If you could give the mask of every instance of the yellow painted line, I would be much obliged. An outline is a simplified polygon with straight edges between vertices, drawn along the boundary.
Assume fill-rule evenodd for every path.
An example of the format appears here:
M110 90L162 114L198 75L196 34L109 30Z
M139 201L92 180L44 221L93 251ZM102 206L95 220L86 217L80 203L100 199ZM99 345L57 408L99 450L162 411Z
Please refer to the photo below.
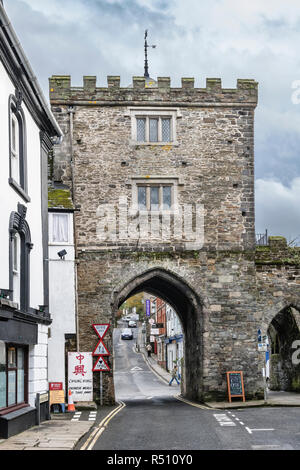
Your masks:
M121 401L120 400L119 405L116 409L111 411L99 424L97 428L96 427L87 440L84 444L80 449L81 450L92 450L92 449L96 442L107 427L109 423L126 405Z
M181 401L191 406L193 406L202 409L208 410L212 410L212 408L206 407L208 406L198 404L194 402L189 401L189 400L182 397L178 395L174 395L174 397L180 401Z

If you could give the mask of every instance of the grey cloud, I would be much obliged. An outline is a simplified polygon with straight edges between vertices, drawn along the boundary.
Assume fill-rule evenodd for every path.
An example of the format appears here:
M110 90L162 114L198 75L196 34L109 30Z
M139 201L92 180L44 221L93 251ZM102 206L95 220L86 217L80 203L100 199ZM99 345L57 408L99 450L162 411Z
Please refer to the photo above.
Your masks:
M295 177L300 176L300 119L298 124L300 108L291 103L291 83L300 78L300 63L298 49L298 36L300 17L300 7L287 15L287 3L284 12L278 1L270 12L261 7L261 2L251 2L257 6L257 15L253 14L253 6L249 19L241 9L234 10L232 17L233 25L232 30L226 22L231 17L225 7L232 1L192 2L193 8L189 8L188 1L183 3L173 0L124 0L120 1L90 0L66 0L62 3L50 0L38 3L34 0L14 0L6 3L6 8L27 55L38 77L46 96L48 95L48 77L54 74L71 74L73 85L81 85L83 75L97 75L99 86L106 86L106 75L121 75L121 87L130 84L133 75L143 75L143 44L144 30L149 29L149 43L157 44L157 49L149 50L150 76L171 76L172 86L180 86L180 78L184 76L194 76L196 86L205 86L205 79L210 76L221 77L224 87L235 87L237 78L253 78L259 81L259 101L256 113L255 138L256 160L256 179L277 178L287 187ZM257 195L256 205L258 217L264 207L263 194L261 190ZM219 7L226 17L214 14ZM275 184L272 191L280 191ZM83 15L74 14L82 10ZM68 11L63 15L59 13L64 10ZM57 11L52 5L58 5ZM295 8L296 2L290 8ZM53 14L49 13L50 6Z

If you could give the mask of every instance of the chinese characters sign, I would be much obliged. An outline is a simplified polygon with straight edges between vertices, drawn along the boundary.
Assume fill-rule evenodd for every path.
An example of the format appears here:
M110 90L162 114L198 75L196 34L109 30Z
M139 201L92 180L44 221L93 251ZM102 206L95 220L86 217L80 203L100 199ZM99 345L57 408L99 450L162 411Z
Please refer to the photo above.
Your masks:
M72 391L72 395L73 401L93 401L93 381L92 370L93 366L92 361L92 352L68 352L68 388Z

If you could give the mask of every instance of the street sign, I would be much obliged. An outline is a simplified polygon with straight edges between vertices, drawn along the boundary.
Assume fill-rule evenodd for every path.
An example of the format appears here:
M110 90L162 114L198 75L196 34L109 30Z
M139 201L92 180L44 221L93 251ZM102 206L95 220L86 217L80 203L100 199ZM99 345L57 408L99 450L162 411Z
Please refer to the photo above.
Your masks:
M104 359L100 356L96 362L93 368L93 372L101 372L110 371L110 368Z
M266 343L258 343L258 351L265 352L267 352L268 348Z
M149 319L149 324L153 325L155 322L155 320L153 319Z
M151 343L155 342L155 336L150 336L150 341Z
M99 337L101 339L103 339L108 330L110 326L110 324L94 324L92 325L96 333Z
M90 352L68 352L68 389L71 390L74 402L79 401L93 401L93 394L92 353Z
M153 335L159 335L159 329L156 329L152 328L150 332L152 336Z
M98 355L105 356L109 356L110 354L106 347L102 341L103 340L100 340L97 345L92 354L93 356Z
M146 299L146 316L149 317L150 317L151 312L150 311L150 299Z
M49 382L49 389L50 391L63 390L63 382Z

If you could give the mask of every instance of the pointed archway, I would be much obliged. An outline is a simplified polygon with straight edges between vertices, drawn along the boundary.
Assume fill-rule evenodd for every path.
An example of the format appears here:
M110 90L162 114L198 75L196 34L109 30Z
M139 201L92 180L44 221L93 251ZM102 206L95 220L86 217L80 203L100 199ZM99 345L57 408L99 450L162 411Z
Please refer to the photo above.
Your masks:
M183 328L185 340L184 348L185 348L184 354L185 360L183 393L188 398L199 401L203 401L203 328L202 301L189 285L175 274L159 268L155 268L137 276L123 286L121 289L114 292L113 307L113 318L121 305L130 297L138 293L143 291L161 298L175 310L179 317Z
M282 390L287 391L295 391L300 392L300 364L295 361L294 347L295 343L299 344L300 337L299 320L299 313L292 305L284 308L278 313L274 317L270 323L268 330L268 334L270 347L270 389L276 391Z

